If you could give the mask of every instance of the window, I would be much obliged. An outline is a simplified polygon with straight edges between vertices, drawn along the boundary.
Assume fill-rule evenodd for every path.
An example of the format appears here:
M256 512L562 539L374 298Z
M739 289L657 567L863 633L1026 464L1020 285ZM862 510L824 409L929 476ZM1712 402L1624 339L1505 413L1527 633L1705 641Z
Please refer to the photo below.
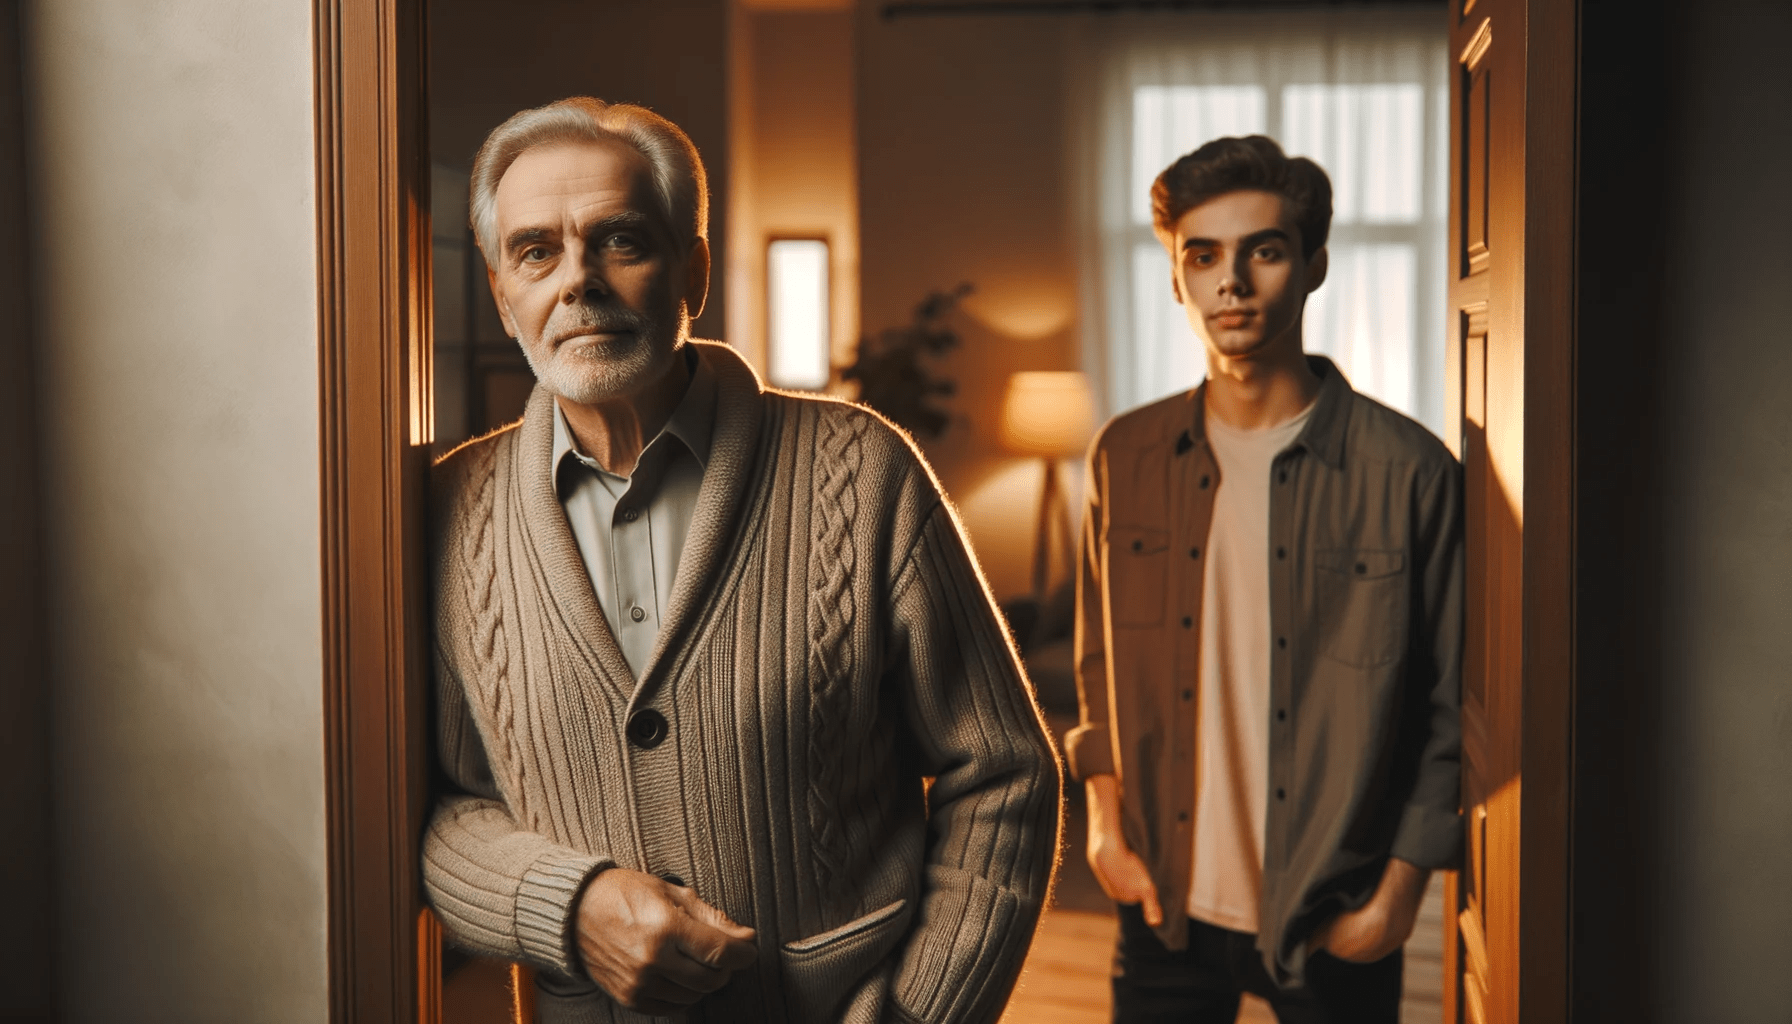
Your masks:
M1091 182L1102 194L1087 204L1103 253L1090 264L1097 313L1084 324L1096 336L1085 354L1112 413L1192 387L1205 375L1205 353L1171 292L1169 257L1152 233L1149 192L1154 177L1174 160L1216 136L1267 133L1293 155L1309 156L1326 169L1335 190L1328 279L1309 299L1304 322L1306 349L1332 357L1355 388L1439 430L1442 418L1447 164L1447 56L1445 32L1425 21L1395 18L1304 18L1285 15L1144 22L1114 33L1102 48L1098 106L1084 138L1131 142L1102 147Z
M769 242L767 260L769 376L772 385L790 389L822 390L830 380L829 281L829 247L827 241L815 239L780 239Z

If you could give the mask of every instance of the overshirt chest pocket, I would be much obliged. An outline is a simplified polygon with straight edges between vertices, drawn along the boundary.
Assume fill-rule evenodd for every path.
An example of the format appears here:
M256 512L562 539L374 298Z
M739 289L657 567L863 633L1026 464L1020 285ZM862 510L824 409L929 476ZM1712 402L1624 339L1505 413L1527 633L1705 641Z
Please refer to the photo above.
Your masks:
M1165 612L1169 547L1169 531L1154 528L1114 525L1109 528L1105 563L1107 570L1107 593L1112 624L1117 627L1151 627L1162 622Z
M1399 658L1408 638L1408 575L1403 551L1334 549L1316 552L1315 563L1318 569L1316 619L1319 625L1319 650L1329 658L1358 667L1375 667Z

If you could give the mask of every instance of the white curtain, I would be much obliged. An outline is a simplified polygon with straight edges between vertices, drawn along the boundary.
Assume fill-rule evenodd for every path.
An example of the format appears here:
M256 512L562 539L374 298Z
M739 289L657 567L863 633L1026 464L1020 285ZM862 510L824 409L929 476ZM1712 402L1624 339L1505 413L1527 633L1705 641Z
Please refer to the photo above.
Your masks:
M1310 156L1328 171L1335 191L1328 280L1309 300L1305 322L1306 349L1331 355L1355 387L1440 431L1443 412L1444 308L1447 181L1447 24L1437 11L1309 11L1250 15L1203 13L1110 15L1084 23L1070 96L1073 186L1079 198L1079 250L1083 255L1084 362L1111 414L1193 386L1205 373L1205 353L1171 294L1169 258L1151 232L1149 186L1158 173L1179 156L1218 136L1260 133L1276 138L1291 155Z

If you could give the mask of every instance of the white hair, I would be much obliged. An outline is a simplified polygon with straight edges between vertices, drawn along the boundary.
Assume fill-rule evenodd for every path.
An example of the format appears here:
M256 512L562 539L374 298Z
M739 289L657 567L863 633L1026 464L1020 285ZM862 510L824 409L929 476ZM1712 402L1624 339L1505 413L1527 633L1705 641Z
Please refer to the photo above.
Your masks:
M681 255L688 252L697 239L707 239L708 200L706 175L697 149L686 134L672 122L646 108L630 104L610 104L593 97L570 97L513 115L489 134L475 157L471 176L469 218L478 245L490 264L500 258L497 234L496 191L503 174L522 153L534 147L559 143L619 141L641 153L650 164L656 196Z

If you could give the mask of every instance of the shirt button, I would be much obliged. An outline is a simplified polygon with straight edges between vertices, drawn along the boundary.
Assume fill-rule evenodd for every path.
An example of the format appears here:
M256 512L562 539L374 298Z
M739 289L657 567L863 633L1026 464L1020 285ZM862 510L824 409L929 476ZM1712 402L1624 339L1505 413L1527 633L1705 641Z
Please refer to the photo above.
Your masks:
M1278 709L1277 716L1278 721L1285 721L1287 717L1287 713L1286 709Z
M1285 790L1279 787L1276 791L1277 800L1285 800Z
M1277 646L1281 649L1285 649L1287 645L1286 637L1277 637Z
M1180 822L1187 822L1189 818L1188 812L1184 811L1179 811L1176 819Z
M629 616L635 622L640 622L644 620L646 613L642 607L636 605L630 609Z
M1182 692L1181 696L1183 701L1191 701L1194 695L1192 688L1185 688Z
M1210 477L1204 474L1199 481L1199 487L1204 490L1208 488L1210 483Z
M1199 547L1191 547L1189 551L1189 557L1192 559L1199 559Z
M629 740L641 749L651 749L662 743L668 732L668 724L664 716L654 709L641 709L629 718L626 728L626 733Z
M1285 547L1278 546L1276 553L1276 557L1280 560L1285 559L1286 555Z
M1191 617L1185 615L1180 622L1185 629L1192 628L1193 621Z
M640 514L638 509L629 506L622 513L622 518L627 522L632 523L638 520Z
M1279 482L1286 483L1288 478L1287 470L1283 470L1278 473Z

